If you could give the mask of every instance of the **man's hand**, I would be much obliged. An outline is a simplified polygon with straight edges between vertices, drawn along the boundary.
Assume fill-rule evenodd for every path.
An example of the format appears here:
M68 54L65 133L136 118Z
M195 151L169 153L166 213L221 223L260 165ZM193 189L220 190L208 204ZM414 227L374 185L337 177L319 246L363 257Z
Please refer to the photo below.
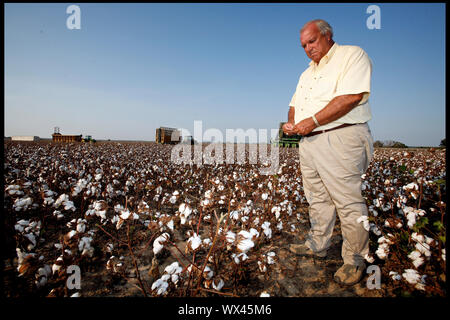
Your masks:
M299 134L303 136L308 134L317 127L312 117L310 117L301 121L294 126L293 131L297 134Z
M297 133L294 131L294 127L295 127L293 123L289 122L288 122L286 123L282 126L282 128L283 132L288 135L293 135Z

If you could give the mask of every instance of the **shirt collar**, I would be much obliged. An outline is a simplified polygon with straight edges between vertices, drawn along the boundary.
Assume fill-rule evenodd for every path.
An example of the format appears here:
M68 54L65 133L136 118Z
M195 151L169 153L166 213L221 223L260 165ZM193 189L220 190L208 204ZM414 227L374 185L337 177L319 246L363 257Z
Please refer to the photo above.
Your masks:
M325 55L326 56L323 56L319 62L319 64L322 62L326 63L331 59L339 45L335 42ZM316 64L312 59L309 64L310 66L314 65L315 66L319 65L318 64Z

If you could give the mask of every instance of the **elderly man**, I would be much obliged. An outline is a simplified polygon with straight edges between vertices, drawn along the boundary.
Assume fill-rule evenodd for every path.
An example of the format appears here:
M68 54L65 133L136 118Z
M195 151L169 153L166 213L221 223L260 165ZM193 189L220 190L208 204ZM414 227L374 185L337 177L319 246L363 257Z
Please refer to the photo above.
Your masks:
M311 227L304 244L294 244L290 246L290 251L299 255L325 258L330 245L337 212L340 220L343 240L342 251L343 264L334 275L335 282L346 285L353 285L361 280L365 267L364 259L368 251L369 236L362 224L357 222L357 218L367 214L367 207L361 193L361 176L367 169L373 154L373 139L367 123L372 117L368 101L370 92L371 70L371 62L367 54L358 46L339 45L333 41L333 30L326 21L318 19L307 22L300 31L300 42L311 61L308 68L302 73L289 106L288 121L282 128L286 134L301 134L302 138L299 144L300 164L305 195L309 204L309 215Z

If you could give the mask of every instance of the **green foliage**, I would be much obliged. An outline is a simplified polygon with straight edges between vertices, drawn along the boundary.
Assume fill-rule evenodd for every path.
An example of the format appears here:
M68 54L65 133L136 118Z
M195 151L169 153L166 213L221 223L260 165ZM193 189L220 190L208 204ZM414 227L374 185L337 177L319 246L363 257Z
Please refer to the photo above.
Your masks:
M446 184L446 180L444 179L440 179L433 181L433 182L439 186L443 186L441 185L445 186Z
M435 226L436 228L439 232L443 229L444 225L439 221L435 221L433 224L434 228Z
M429 222L427 217L421 217L416 223L413 228L414 231L417 232L428 224Z

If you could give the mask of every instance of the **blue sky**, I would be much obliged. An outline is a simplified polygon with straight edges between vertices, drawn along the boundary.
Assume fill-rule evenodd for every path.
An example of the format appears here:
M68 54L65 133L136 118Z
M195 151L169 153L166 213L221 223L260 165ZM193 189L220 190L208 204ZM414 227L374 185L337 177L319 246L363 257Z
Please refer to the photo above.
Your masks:
M5 4L5 136L26 135L50 137L56 125L62 133L90 135L98 139L127 140L155 140L155 128L162 126L185 128L194 134L194 120L201 120L203 129L217 128L225 135L226 129L265 129L278 128L279 122L286 120L289 103L300 75L308 66L309 61L299 42L299 30L306 21L316 18L325 19L333 26L336 43L358 45L367 52L373 63L372 90L370 101L373 118L369 123L375 140L396 140L411 146L437 146L445 136L445 4L401 4L383 3L324 4L260 3L207 4L173 3L100 4L80 3L81 29L68 30L66 8L73 3L37 4L19 4ZM367 29L366 22L370 15L365 11L370 4L377 4L381 11L381 29Z

